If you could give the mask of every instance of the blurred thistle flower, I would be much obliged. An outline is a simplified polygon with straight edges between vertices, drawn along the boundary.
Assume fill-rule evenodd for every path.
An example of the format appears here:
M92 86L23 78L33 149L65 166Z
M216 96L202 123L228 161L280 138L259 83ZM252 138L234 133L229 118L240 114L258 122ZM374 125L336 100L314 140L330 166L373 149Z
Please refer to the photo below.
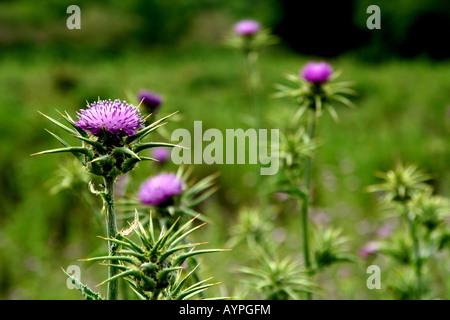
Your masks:
M263 28L258 21L247 19L246 20L242 20L236 23L233 28L233 31L224 42L230 47L243 51L247 55L252 53L250 60L257 60L257 52L264 47L278 43L278 38L271 34L270 30Z
M371 241L366 244L359 250L359 254L361 258L366 259L378 253L379 247L379 243L375 241Z
M138 101L142 103L147 109L148 113L155 113L159 110L161 103L162 105L163 100L161 96L153 92L147 91L148 90L143 90L139 92L138 97Z
M126 193L126 187L130 179L130 176L127 174L117 177L116 184L114 192L115 197L123 197Z
M378 236L382 238L386 238L390 236L391 235L394 228L392 225L388 224L386 224L379 228L377 231Z
M325 62L318 62L320 63L312 62L308 62L301 71L301 77L305 80L309 82L316 83L323 83L329 80L330 77L333 72L333 68L328 64Z
M273 258L263 254L258 260L258 265L254 268L242 267L237 271L249 277L243 280L245 284L253 288L255 293L265 295L261 298L268 300L299 300L304 292L317 292L319 288L317 284L308 279L306 270L302 269L301 266L288 256L283 259Z
M386 173L382 172L378 172L377 175L382 181L381 183L367 187L369 192L385 192L385 201L389 203L390 201L403 202L408 201L417 192L425 192L431 188L425 182L431 178L428 174L421 170L415 165L405 165L398 163L395 169L387 171Z
M157 147L153 149L152 153L152 157L157 160L158 160L158 163L162 163L160 164L167 162L170 158L170 154L171 154L169 149L165 147Z
M195 217L199 220L206 222L208 219L202 214L196 211L196 207L207 199L219 189L215 180L219 174L212 174L200 179L191 176L194 167L185 168L184 166L179 166L175 176L181 183L181 187L182 191L179 196L173 197L160 205L154 205L154 213L158 214L164 222L166 226L180 217L184 218L190 216ZM141 200L140 192L145 189L144 182L136 194L126 199L122 199L120 203L121 219L128 220L135 216L135 210L138 210L139 216L144 222L148 217L148 204ZM175 180L174 185L179 185L173 177L170 179ZM152 198L151 193L148 197ZM144 199L146 198L144 194Z
M298 110L293 118L296 121L309 109L314 111L316 117L321 116L323 109L328 111L335 121L338 121L338 116L333 105L336 103L340 103L352 108L355 105L344 95L354 95L357 93L351 87L353 82L345 81L336 82L334 80L340 76L340 72L334 72L332 66L324 62L309 62L301 69L300 74L287 74L285 78L296 85L296 87L292 87L282 84L276 84L275 87L278 91L272 96L276 98L282 98L286 97L295 99L299 106Z
M257 33L261 30L261 26L260 25L257 21L253 20L242 20L235 24L234 28L234 32L237 34L245 36L253 35Z
M136 107L118 99L114 100L99 100L98 102L94 102L85 109L80 110L77 114L79 121L74 123L76 126L89 133L98 137L103 137L105 132L120 138L134 135L143 125L143 118Z
M181 194L183 189L182 181L174 174L170 173L163 173L146 180L141 186L139 192L139 200L143 203L148 205L157 206L166 206L174 196Z
M354 261L353 257L349 253L349 239L343 235L341 230L330 227L326 228L318 229L314 235L314 257L315 265L311 271L313 272L317 272L336 263L346 262L350 262Z

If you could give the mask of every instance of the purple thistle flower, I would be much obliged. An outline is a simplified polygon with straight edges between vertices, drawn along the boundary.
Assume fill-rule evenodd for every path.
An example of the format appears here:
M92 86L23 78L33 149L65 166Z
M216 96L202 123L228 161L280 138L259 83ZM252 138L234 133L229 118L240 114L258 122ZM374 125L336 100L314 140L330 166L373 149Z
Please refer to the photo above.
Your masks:
M115 101L106 100L95 102L89 105L87 109L81 109L77 114L79 121L74 123L81 129L99 137L103 136L103 128L112 135L117 137L132 136L142 127L143 119L136 107L123 101L122 103L119 99L113 100Z
M375 241L370 241L359 250L359 254L363 259L367 259L369 256L374 255L378 252L379 247L379 243Z
M170 153L169 148L165 147L155 147L152 152L152 157L159 161L159 163L164 163L168 161L170 157Z
M333 71L332 67L328 64L324 62L314 63L316 62L310 62L305 65L301 72L301 77L305 80L309 82L316 83L323 83L329 80L330 77Z
M391 235L394 228L394 227L388 224L386 224L379 228L377 231L378 236L382 238L386 238L390 236Z
M170 200L173 196L181 194L183 189L181 180L174 174L168 173L163 173L146 180L141 186L139 192L139 200L144 204L148 205L157 206L165 203Z
M234 32L237 34L245 36L253 35L260 31L261 28L259 23L257 21L253 20L242 20L235 24L234 28Z
M138 97L138 101L141 102L142 100L142 103L147 109L149 113L155 113L159 108L163 101L162 97L156 93L145 90L143 90L139 92Z

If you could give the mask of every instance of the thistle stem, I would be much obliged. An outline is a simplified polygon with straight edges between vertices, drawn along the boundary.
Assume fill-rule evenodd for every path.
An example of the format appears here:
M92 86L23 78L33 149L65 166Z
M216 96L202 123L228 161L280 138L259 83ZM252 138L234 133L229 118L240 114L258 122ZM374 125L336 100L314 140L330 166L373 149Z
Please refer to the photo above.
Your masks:
M255 127L259 130L261 120L260 117L260 102L258 90L258 76L256 68L256 62L258 57L258 53L250 50L246 54L246 61L248 76L248 84L253 105L253 112L255 119Z
M104 206L106 217L106 230L108 238L113 238L117 236L117 228L115 210L114 187L115 177L109 176L104 177L105 187ZM107 300L117 300L118 296L118 279L116 279L108 282L107 293ZM112 242L108 241L108 252L109 256L114 256L116 249L116 244ZM113 266L108 266L108 278L115 276L118 272L117 268ZM111 260L111 264L118 264L118 261L114 260Z
M308 211L311 199L311 188L310 184L311 180L312 162L310 156L304 156L304 179L303 183L304 187L304 196L302 204L301 213L302 230L303 242L303 250L305 266L307 270L308 275L310 275L312 270L311 271L310 249L309 244L308 221ZM310 110L310 114L309 115L307 133L310 140L313 138L315 129L315 123L316 119L314 110ZM309 292L307 292L306 295L307 300L311 300L313 295Z
M420 300L422 288L421 284L422 280L422 266L420 254L420 247L419 240L416 233L416 227L409 215L409 211L405 204L403 204L404 208L405 217L408 223L410 234L412 240L413 246L413 267L415 272L416 288L416 298Z

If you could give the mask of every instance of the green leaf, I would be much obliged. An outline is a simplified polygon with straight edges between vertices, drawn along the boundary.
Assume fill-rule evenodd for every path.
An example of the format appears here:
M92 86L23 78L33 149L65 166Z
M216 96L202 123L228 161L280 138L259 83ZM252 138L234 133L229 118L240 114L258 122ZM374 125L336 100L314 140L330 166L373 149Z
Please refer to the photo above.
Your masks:
M62 148L54 149L43 151L36 153L32 154L31 156L46 154L56 153L60 153L67 152L83 154L87 156L88 158L92 158L92 156L91 152L87 149L83 147L65 147L67 148Z
M66 115L64 115L60 112L57 110L56 110L74 129L75 129L81 136L85 137L89 136L88 135L85 131L78 127L70 116L66 111Z
M179 255L176 259L175 258L174 265L180 265L188 258L197 255L209 253L220 252L222 252L231 251L227 249L204 249L206 250L201 250L193 251L183 254Z
M113 154L117 154L117 153L121 154L125 154L140 161L141 159L137 154L128 148L126 147L117 147L113 150Z
M95 140L92 140L88 138L77 135L74 135L74 137L91 145L97 149L104 152L106 150L103 145L103 144Z
M75 131L62 124L58 121L50 117L39 111L38 111L39 113L55 124L64 130L68 132L73 135L77 135L77 131Z
M88 261L86 262L94 261L113 260L123 261L128 262L132 264L134 264L135 260L131 257L125 256L103 256L99 257L95 257L86 259L81 259L78 261Z
M126 277L130 275L138 275L139 273L139 271L135 270L130 270L122 272L121 272L109 278L97 285L98 286L102 285L108 282L118 279Z
M55 138L62 144L66 147L70 147L70 145L65 141L57 135L46 129L45 130ZM82 164L83 164L84 160L83 156L78 153L74 152L71 153L78 159L78 161Z
M77 290L82 294L85 299L90 300L104 300L100 295L99 293L94 292L89 288L85 285L81 283L78 279L73 277L69 274L63 269L62 268L63 271L66 275L73 283Z
M143 138L151 132L164 125L167 123L161 123L161 122L174 115L179 112L177 111L154 122L148 126L144 128L139 131L134 135L126 138L125 142L128 144L139 139Z
M186 147L180 146L175 144L162 142L148 142L150 143L145 143L139 144L133 148L133 151L136 152L136 153L149 148L160 147L177 147L187 149Z

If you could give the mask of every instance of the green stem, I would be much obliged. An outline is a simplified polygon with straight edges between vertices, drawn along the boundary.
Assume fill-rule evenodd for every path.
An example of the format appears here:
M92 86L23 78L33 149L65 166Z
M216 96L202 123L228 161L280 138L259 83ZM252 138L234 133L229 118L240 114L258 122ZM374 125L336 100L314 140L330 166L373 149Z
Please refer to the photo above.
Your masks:
M303 183L304 187L304 196L302 204L301 213L302 230L303 242L303 247L305 266L309 275L311 275L312 267L310 257L309 237L308 228L308 211L311 199L311 186L310 188L311 180L312 162L310 156L304 156L304 179ZM315 123L316 119L314 110L310 110L307 132L310 140L313 139L315 128ZM307 300L312 300L312 294L308 292L306 295Z
M421 296L422 288L421 284L422 282L422 264L420 254L420 247L419 240L416 233L416 227L413 220L409 217L409 211L405 204L404 207L405 217L408 223L410 234L412 240L413 246L413 265L415 273L416 279L416 298L419 300Z
M104 206L106 217L106 229L108 238L113 238L117 236L117 228L115 210L114 187L115 177L108 176L104 177L105 187ZM117 300L118 296L118 279L108 282L107 295L107 300ZM112 242L108 242L108 252L109 256L114 256L116 249L116 244ZM118 272L117 268L109 265L108 270L108 278L115 276ZM118 261L115 260L111 260L111 264L118 264Z
M248 76L248 84L253 105L253 112L255 119L255 127L259 130L261 120L260 117L260 102L258 90L258 76L256 68L256 62L258 57L258 53L254 51L248 51L246 54L246 61Z

